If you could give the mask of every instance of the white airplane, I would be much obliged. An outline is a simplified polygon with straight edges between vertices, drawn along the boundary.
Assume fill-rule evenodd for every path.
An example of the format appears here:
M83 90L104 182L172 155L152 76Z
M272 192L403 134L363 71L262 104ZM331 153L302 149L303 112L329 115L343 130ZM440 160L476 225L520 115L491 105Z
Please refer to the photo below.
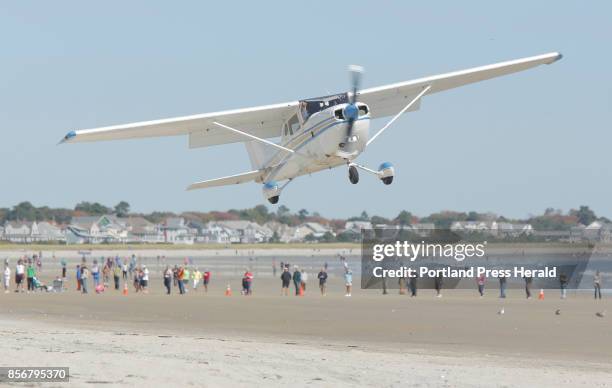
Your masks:
M166 119L74 131L69 132L61 142L70 143L168 136L188 135L190 149L237 142L244 142L254 170L239 174L195 183L189 186L188 190L244 183L254 181L263 185L263 194L270 203L276 204L282 191L291 180L299 176L340 166L347 166L350 183L356 184L359 180L358 169L374 174L386 185L392 184L395 172L391 163L385 162L376 170L355 163L355 159L381 134L405 112L419 110L421 98L426 95L484 80L525 70L541 64L550 64L562 58L559 52L545 54L367 89L359 91L359 83L362 70L358 65L349 67L352 77L352 91L333 95L278 104ZM393 117L371 137L369 132L370 120L389 116ZM280 142L276 143L267 139L280 137Z

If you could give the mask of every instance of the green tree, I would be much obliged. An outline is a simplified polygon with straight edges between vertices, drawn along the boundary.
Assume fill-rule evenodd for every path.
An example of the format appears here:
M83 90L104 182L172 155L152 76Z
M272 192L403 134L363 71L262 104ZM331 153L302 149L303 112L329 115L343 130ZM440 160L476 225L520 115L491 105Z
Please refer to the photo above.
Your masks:
M412 222L413 215L409 212L405 210L402 210L398 215L395 219L395 220L398 224L403 226L410 225Z
M593 222L597 219L597 217L593 211L587 206L582 205L584 206L580 206L578 210L573 210L569 213L572 215L575 215L578 219L579 222L584 225L588 225Z
M84 201L79 203L75 206L75 211L80 211L86 213L90 215L101 215L108 214L112 212L109 208L96 202L92 203Z
M115 214L119 217L125 217L129 214L130 208L130 207L129 203L125 201L122 201L115 205L114 210Z
M298 216L301 221L305 220L306 216L307 218L309 214L308 210L304 209L302 209L298 211Z

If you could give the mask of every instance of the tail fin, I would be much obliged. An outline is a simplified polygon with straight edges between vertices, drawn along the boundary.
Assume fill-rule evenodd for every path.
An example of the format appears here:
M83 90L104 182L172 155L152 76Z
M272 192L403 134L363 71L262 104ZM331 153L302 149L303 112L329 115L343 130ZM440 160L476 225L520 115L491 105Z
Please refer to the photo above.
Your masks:
M256 170L262 169L265 164L269 161L273 153L272 147L266 145L256 141L249 141L244 143L251 162L252 168Z

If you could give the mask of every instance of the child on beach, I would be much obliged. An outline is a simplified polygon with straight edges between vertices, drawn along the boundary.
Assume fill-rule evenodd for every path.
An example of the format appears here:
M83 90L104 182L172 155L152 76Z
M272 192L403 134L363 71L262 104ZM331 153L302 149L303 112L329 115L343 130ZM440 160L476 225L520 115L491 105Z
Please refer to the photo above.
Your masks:
M484 274L481 274L477 279L478 291L480 295L481 299L484 295L484 291L486 278L485 278Z
M345 265L345 272L344 277L345 281L346 291L345 297L351 297L352 285L352 272L347 265L346 267Z

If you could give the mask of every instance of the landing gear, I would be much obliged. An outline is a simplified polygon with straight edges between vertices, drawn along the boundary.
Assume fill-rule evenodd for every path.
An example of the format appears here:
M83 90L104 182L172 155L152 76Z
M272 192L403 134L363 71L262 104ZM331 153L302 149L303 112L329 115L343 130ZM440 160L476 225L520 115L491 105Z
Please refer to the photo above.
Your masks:
M279 200L279 196L277 196L279 195L268 198L268 201L272 204L277 204Z
M349 179L352 184L357 184L359 181L359 173L357 169L354 165L350 165L352 166L349 166Z

